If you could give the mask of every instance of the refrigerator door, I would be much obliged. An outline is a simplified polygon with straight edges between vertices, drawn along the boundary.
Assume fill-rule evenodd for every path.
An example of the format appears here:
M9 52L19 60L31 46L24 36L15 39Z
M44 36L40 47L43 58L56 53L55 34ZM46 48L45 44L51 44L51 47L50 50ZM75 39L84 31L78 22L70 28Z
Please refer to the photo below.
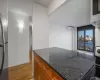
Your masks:
M5 44L5 48L4 59L4 64L3 69L7 69L8 67L8 30L7 26L3 26L4 33L4 37L5 41L4 40Z
M0 72L2 68L2 64L3 56L2 58L3 54L3 49L4 48L0 47ZM0 73L1 75L1 71ZM0 42L0 44L1 44L1 43Z
M4 59L5 47L5 39L4 34L3 25L0 17L0 74L1 74L3 69L4 63Z

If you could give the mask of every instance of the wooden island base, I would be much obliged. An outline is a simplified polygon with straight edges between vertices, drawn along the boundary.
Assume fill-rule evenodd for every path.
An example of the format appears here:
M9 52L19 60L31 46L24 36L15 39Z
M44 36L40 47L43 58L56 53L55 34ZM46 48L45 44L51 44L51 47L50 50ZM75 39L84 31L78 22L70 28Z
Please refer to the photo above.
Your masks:
M61 78L49 65L36 54L34 54L34 80L65 80Z

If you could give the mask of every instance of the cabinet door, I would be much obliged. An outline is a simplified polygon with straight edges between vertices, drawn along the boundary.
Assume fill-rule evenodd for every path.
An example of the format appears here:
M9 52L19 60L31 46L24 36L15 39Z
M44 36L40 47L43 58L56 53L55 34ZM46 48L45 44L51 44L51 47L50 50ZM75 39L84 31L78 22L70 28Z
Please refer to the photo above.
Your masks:
M42 61L36 56L34 59L34 80L53 80L51 79L50 79L49 75L47 73L44 69L44 65Z
M34 60L34 78L36 78L38 74L38 65L35 59Z
M40 79L41 78L40 80L51 80L49 77L49 75L42 71L41 72L40 76L41 75Z
M52 71L52 80L63 80L63 78L61 78L53 69Z
M34 75L34 79L37 80L51 80L48 75L48 74L45 73L42 67L42 65L39 65L35 60L34 64L35 62L34 70L35 68L34 72L35 71Z
M36 58L34 58L34 80L40 80L40 66Z
M35 54L34 61L34 73L35 71L34 76L34 80L64 80L52 69L40 58L36 55Z

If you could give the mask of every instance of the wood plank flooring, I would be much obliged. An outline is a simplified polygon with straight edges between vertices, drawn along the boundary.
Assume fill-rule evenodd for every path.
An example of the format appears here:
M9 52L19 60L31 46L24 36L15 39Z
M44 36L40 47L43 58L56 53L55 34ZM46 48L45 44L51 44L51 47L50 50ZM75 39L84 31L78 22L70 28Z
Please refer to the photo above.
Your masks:
M27 64L24 64L17 66L9 68L8 71L9 80L30 80L32 77L32 68L30 63L25 63Z
M20 65L12 67L11 66L8 70L8 74L9 80L32 80L32 59L31 61L32 57L32 53L30 53L30 61L31 62Z

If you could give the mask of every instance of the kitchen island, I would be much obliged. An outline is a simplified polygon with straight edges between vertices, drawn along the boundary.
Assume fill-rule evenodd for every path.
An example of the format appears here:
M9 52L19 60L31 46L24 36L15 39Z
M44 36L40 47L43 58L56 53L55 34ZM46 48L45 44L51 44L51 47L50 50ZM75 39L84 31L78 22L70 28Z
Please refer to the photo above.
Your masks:
M32 51L34 52L34 79L37 80L89 80L89 78L93 76L95 71L94 67L95 63L95 59L94 56L83 53L79 53L74 51L63 49L54 47L52 48L48 48L36 50Z

